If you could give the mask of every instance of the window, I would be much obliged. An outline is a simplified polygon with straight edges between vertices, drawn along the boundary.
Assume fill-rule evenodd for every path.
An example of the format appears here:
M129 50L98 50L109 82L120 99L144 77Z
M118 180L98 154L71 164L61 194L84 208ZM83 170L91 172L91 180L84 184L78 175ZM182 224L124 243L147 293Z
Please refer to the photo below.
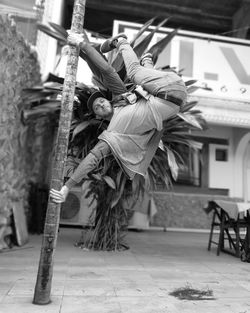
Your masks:
M228 150L226 149L216 149L215 152L215 159L216 161L220 161L224 162L228 161Z
M197 150L190 149L190 147L182 145L179 145L178 150L179 153L182 159L182 160L179 164L179 170L178 177L176 183L177 183L196 186L200 186L201 180L201 175L200 158L201 158L200 154L201 152Z

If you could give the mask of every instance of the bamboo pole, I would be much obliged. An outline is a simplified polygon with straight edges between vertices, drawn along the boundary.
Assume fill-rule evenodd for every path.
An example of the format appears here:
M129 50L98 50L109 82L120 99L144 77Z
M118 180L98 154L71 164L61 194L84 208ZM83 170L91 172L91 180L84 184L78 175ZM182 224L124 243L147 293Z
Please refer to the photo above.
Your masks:
M76 77L78 62L79 48L70 45L70 50L66 70L61 103L61 109L58 132L52 172L51 184L50 188L60 190L63 184L63 179L64 165L67 155L68 141L71 122L75 88ZM33 301L34 304L47 304L51 302L50 298L53 269L53 264L54 254L56 247L58 230L59 226L60 212L61 205L53 203L49 198L46 216L39 265ZM71 31L77 33L82 33L83 29L85 10L85 6L86 0L75 0L72 19Z

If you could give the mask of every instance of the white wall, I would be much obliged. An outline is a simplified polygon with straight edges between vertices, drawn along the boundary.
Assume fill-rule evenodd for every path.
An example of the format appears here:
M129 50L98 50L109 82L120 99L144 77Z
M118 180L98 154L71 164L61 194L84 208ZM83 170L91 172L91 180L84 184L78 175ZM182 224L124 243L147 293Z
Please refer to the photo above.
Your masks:
M214 188L229 189L229 194L231 194L233 188L234 170L234 152L233 127L226 127L214 125L209 125L209 128L205 131L200 133L201 136L228 140L229 145L209 144L209 154L208 158L209 162L208 167L208 188ZM228 157L227 161L216 161L216 149L223 149L227 150Z
M243 198L245 185L244 179L246 180L246 177L244 178L244 171L246 171L246 167L244 170L244 158L247 146L250 140L250 132L238 128L228 127L219 127L210 125L209 130L204 134L207 136L222 138L229 140L229 145L227 146L212 144L209 145L209 188L224 188L229 189L229 197ZM220 161L216 161L215 154L216 149L228 149L228 160L225 162Z
M42 79L46 79L46 78L49 73L54 71L57 49L57 40L40 31L39 30L37 37L37 43L36 45L41 69ZM63 4L64 0L48 0L45 2L45 6L43 19L43 23L53 22L60 25L62 17L63 11Z
M237 197L242 198L244 197L243 190L244 192L244 186L243 181L244 179L243 174L244 168L244 163L243 161L246 150L247 147L250 140L250 132L243 134L238 140L236 144L235 156L234 169L234 175L232 195L233 197Z
M209 144L209 188L222 188L229 189L231 193L231 191L233 187L233 171L234 159L232 146L221 145L213 144ZM227 151L227 157L228 155L227 161L217 161L216 158L216 149L222 149Z

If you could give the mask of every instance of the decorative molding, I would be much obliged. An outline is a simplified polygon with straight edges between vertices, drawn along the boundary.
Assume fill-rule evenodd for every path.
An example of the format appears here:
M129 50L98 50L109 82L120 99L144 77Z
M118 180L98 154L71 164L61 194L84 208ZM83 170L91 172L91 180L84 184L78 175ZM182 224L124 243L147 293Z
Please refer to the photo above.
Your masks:
M218 98L210 96L211 97L199 96L190 96L189 99L191 101L197 101L198 103L196 108L201 110L203 116L208 123L220 125L225 126L229 126L245 128L250 128L250 101L245 100L227 99Z

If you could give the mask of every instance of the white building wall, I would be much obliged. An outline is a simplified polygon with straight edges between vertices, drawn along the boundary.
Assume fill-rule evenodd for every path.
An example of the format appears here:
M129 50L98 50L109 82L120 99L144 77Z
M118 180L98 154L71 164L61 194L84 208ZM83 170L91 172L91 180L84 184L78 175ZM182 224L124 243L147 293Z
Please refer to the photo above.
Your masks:
M214 125L210 125L208 130L201 133L202 136L215 138L228 140L229 145L213 144L209 144L209 158L208 173L208 187L210 188L229 189L229 194L232 194L234 175L234 148L233 131L233 127L226 127ZM216 160L216 149L224 149L227 153L227 161L220 161Z
M230 145L209 144L209 188L217 188L228 189L230 197L240 198L249 197L249 192L246 197L244 194L244 190L250 186L250 176L248 180L245 173L247 169L244 160L245 156L250 140L250 132L247 130L231 127L226 127L220 126L211 125L208 131L204 132L204 135L207 136L217 138L228 139ZM227 150L228 154L227 161L216 161L216 149L223 149Z
M230 193L233 187L233 170L234 158L232 148L231 146L227 146L221 145L210 144L209 147L209 188L218 188L229 189L229 193ZM227 160L225 161L220 161L216 160L216 149L222 149L226 151L227 151Z
M37 49L41 70L42 78L45 79L49 72L53 72L54 71L57 49L57 40L51 37L44 33L39 31L37 37ZM63 11L63 4L64 0L46 0L44 4L44 10L42 22L45 23L52 22L57 24L61 24L61 22Z
M246 132L245 134L242 134L240 138L238 138L236 145L235 155L234 170L234 176L232 194L233 197L244 198L244 190L246 186L243 185L247 182L245 181L244 180L244 171L248 169L244 168L245 165L244 162L245 153L250 141L250 132ZM248 180L247 184L250 186L250 182Z

